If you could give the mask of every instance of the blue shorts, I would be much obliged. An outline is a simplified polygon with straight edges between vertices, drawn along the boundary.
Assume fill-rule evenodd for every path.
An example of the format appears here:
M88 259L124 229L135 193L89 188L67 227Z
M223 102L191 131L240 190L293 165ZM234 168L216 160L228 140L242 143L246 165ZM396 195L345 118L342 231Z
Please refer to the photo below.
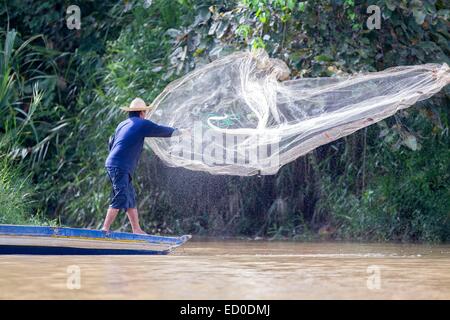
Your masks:
M112 186L111 198L110 205L111 208L120 209L136 208L136 194L134 188L132 184L132 179L130 174L125 170L120 168L114 167L106 167L107 173L111 182Z

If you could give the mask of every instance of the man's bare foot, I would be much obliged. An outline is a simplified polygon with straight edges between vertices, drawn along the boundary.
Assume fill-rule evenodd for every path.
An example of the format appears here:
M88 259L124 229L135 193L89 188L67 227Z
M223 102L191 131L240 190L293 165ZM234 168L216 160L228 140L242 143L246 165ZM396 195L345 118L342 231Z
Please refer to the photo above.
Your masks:
M148 235L148 234L141 229L137 229L139 230L133 230L134 235L135 234Z

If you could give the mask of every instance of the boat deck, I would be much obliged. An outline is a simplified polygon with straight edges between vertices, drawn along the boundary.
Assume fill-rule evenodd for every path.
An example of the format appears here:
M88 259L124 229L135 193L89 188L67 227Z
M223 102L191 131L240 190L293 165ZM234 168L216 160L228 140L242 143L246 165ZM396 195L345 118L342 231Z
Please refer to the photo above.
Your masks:
M168 254L176 248L182 245L191 238L190 234L178 237L171 237L152 235L138 235L130 233L120 232L106 232L99 230L57 227L36 226L0 225L0 254L40 254L63 255L122 255L126 254L137 255Z

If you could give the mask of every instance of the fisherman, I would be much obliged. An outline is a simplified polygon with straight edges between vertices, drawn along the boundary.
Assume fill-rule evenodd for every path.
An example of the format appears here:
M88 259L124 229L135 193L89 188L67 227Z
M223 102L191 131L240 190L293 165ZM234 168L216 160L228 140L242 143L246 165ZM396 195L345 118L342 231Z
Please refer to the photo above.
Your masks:
M131 103L129 107L122 107L121 109L128 113L129 118L119 124L109 142L110 151L105 163L105 165L112 187L111 199L102 230L108 232L118 213L122 209L126 210L127 215L131 225L133 233L138 234L146 234L140 227L136 202L136 195L132 183L132 175L136 167L142 151L145 137L170 137L176 134L184 134L188 131L160 125L149 120L145 119L146 112L151 110L152 106L147 106L143 99L135 98Z

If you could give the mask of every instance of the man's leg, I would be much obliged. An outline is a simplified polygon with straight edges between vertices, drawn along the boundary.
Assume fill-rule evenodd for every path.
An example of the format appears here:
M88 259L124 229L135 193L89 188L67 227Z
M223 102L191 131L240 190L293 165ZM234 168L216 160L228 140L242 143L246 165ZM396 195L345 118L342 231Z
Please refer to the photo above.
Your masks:
M127 211L127 215L131 224L133 233L138 234L146 234L141 228L139 224L139 221L137 208L128 208Z
M109 207L107 211L107 213L102 229L102 231L109 231L110 227L114 221L120 209L117 209Z

